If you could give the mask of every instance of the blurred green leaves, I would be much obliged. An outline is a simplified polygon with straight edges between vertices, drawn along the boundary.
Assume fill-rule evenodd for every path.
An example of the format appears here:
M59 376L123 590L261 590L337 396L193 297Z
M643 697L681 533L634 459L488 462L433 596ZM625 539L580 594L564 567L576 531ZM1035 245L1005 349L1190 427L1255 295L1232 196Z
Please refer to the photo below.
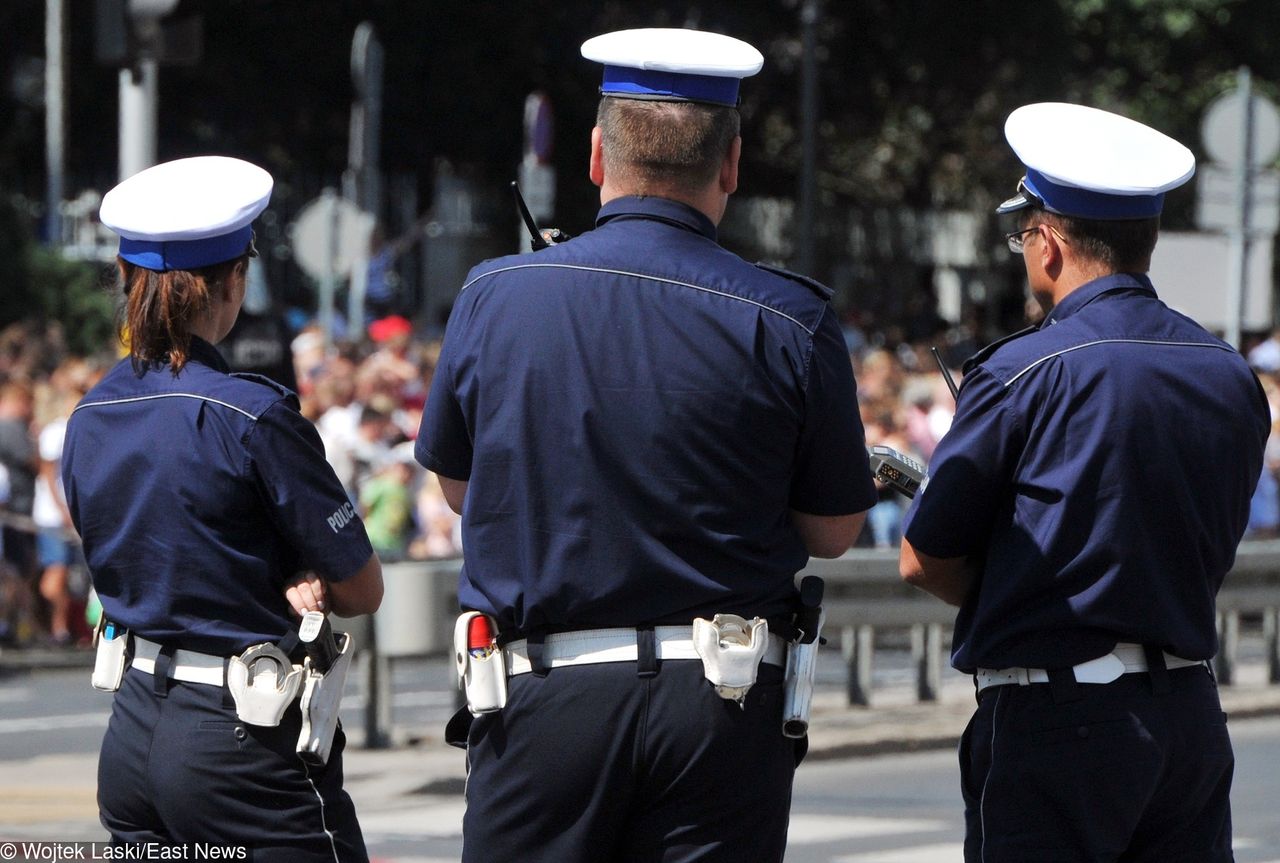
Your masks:
M101 281L102 269L98 264L65 259L59 251L37 244L29 229L30 219L16 198L0 198L0 259L6 263L0 270L0 329L13 322L59 323L65 336L67 347L75 353L86 355L98 352L111 343L114 327L114 301Z

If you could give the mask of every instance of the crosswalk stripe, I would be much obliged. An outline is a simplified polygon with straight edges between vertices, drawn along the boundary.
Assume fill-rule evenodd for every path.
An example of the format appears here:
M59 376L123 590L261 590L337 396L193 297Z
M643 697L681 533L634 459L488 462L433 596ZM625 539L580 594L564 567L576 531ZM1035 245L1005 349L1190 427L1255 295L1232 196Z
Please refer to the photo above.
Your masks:
M926 819L888 818L792 813L788 834L789 844L798 845L824 843L862 837L886 836L932 832L947 829L947 822Z
M11 733L24 733L62 729L99 727L107 724L109 714L80 713L80 714L46 716L0 720L0 734Z
M459 799L455 802L434 803L393 812L360 812L358 819L366 837L375 836L382 838L405 836L414 837L453 838L462 836L462 820L466 805Z
M832 859L832 863L935 863L946 860L960 860L963 856L963 843L939 843L934 844L840 856Z

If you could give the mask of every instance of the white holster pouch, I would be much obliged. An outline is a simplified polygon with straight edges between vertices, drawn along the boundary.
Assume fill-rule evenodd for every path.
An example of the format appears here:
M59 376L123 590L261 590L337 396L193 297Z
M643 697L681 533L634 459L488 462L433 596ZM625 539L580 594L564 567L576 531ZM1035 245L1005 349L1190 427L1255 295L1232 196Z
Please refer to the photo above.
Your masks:
M92 687L100 691L113 692L118 690L130 661L129 640L128 631L106 623L105 614L99 620L94 632L95 660L91 681Z
M474 716L499 711L505 706L507 698L507 679L505 658L502 650L495 645L483 648L470 648L468 635L472 619L483 615L479 611L467 611L456 619L453 642L454 656L460 687L464 690L469 711ZM490 631L496 632L496 628L490 619Z
M711 621L696 617L693 622L693 645L704 666L704 677L714 685L717 694L723 699L736 701L741 706L749 690L756 681L758 669L769 643L767 622L758 616L750 621L734 614L716 614Z
M803 738L808 731L822 622L825 614L819 617L818 628L810 642L793 642L788 644L784 678L783 735L791 738Z
M294 665L287 655L274 644L264 643L247 648L242 654L230 658L227 670L227 685L236 706L237 716L243 721L254 726L277 727L285 711L297 696L303 677L303 667Z
M301 758L311 764L324 765L328 760L339 719L339 710L346 678L353 654L353 641L350 635L343 632L339 656L324 674L314 668L310 657L305 657L302 668L303 680L300 704L302 723L296 751Z

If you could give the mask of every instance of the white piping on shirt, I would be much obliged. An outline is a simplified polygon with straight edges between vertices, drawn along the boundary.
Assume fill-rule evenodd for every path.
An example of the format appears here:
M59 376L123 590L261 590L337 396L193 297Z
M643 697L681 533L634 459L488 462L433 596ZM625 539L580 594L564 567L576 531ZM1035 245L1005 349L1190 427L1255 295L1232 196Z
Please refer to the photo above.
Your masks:
M684 287L720 296L750 304L789 320L799 326L809 335L813 335L815 330L808 327L795 318L760 302L695 284L648 274L605 268L565 264L546 264L535 263L509 266L485 272L463 285L460 292L486 277L498 273L527 268L558 268L602 273L655 281Z
M231 404L206 396L190 393L168 393L107 400L81 403L73 409L73 413L81 408L130 403L165 398L191 398L219 405L228 408L256 421L259 417Z
M1195 347L1234 351L1230 348L1223 345L1200 342L1175 342L1156 340L1128 339L1102 339L1066 348L1047 355L1036 360L1010 378L1005 384L1006 388L1010 386L1019 378L1043 362L1073 351L1104 344L1142 344L1172 347Z

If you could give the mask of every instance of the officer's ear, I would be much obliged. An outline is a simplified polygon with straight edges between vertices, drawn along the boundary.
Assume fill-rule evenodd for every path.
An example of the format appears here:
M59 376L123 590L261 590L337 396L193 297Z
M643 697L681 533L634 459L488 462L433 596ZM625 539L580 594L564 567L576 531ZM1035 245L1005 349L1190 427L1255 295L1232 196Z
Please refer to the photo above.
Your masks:
M590 160L589 165L589 176L594 185L602 188L604 181L604 160L602 150L602 129L597 125L592 131Z
M1048 223L1042 223L1038 226L1041 242L1039 252L1041 259L1041 267L1056 278L1064 263L1064 254L1063 247L1060 243L1060 236Z
M726 194L732 194L736 191L738 184L738 173L741 151L742 140L740 136L736 136L732 142L721 166L719 180L720 190Z

